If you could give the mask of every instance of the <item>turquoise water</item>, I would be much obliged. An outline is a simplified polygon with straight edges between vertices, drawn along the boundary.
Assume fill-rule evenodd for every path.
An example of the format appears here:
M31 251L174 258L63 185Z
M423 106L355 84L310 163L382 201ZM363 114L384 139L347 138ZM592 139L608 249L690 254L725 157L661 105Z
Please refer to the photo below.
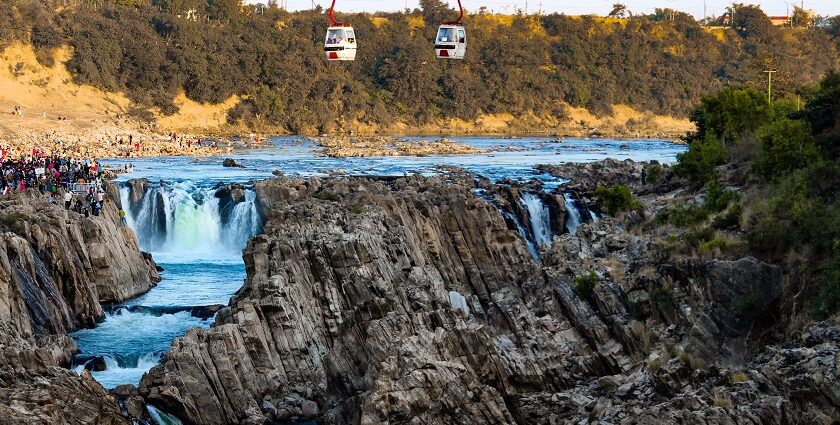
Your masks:
M275 169L292 176L323 176L338 171L352 175L403 175L417 173L427 175L442 172L441 165L461 167L496 181L508 178L520 181L539 179L546 183L545 188L559 185L564 180L535 171L535 165L568 162L589 162L609 158L673 162L686 147L659 140L640 140L632 141L567 139L557 144L546 138L500 139L496 138L454 138L460 142L484 149L503 147L497 152L480 155L409 157L329 158L318 156L318 146L298 137L272 138L273 147L239 152L229 155L247 168L224 168L221 164L223 158L174 157L102 161L107 165L120 168L128 162L135 166L135 173L119 177L118 185L130 178L147 178L153 183L140 203L133 208L128 207L128 188L121 191L129 225L136 233L142 249L151 253L164 270L160 284L144 295L109 309L106 319L94 329L83 330L73 334L82 353L77 360L81 364L92 356L103 356L107 367L105 371L92 373L94 377L108 389L126 383L137 384L144 373L157 364L174 339L184 334L189 328L209 326L213 318L196 317L188 311L191 307L225 304L242 285L245 275L241 252L249 238L260 231L261 224L256 210L253 192L247 191L246 200L232 209L226 217L220 214L219 199L213 195L220 183L241 182L247 187L250 182L271 177ZM540 243L550 237L537 222L530 227L540 228Z

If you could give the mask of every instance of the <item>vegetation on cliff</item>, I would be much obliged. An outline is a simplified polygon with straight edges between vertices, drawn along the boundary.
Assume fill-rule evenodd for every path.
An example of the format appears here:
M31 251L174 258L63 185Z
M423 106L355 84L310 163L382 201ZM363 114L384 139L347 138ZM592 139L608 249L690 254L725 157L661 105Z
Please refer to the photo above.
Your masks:
M455 13L439 0L422 0L420 9L405 13L356 14L340 18L353 22L360 39L359 57L354 63L329 63L323 59L322 44L327 20L322 9L290 13L276 7L240 6L236 0L209 1L123 0L112 2L80 2L68 7L64 1L4 0L0 18L0 46L15 39L33 43L44 63L53 60L50 52L62 45L72 46L74 53L67 64L77 82L126 93L141 105L158 107L163 113L175 113L174 99L182 90L192 101L220 102L239 94L242 100L229 113L230 122L280 127L292 132L333 130L354 121L379 125L397 120L413 126L444 117L471 119L492 113L562 116L566 104L606 113L613 104L628 104L640 110L679 115L691 111L702 93L714 92L729 85L763 86L766 68L777 69L775 88L781 96L793 95L798 82L814 82L837 65L837 25L812 29L781 29L773 27L759 9L744 7L734 30L707 30L688 15L677 13L672 21L662 13L625 19L563 16L500 16L481 12L467 16L470 40L468 58L458 63L435 61L431 43L437 24Z
M701 212L688 207L668 211L666 218L674 224L696 227L692 232L710 236L715 229L735 228L745 233L750 252L772 261L785 264L800 283L811 313L818 319L840 311L840 175L840 74L832 73L818 84L805 90L807 103L800 110L795 103L784 100L769 103L765 95L751 89L728 89L704 99L693 117L699 130L690 137L690 150L681 156L675 170L699 186L705 184L707 204L715 207ZM731 186L740 186L744 194L743 201L722 186L722 181ZM706 225L709 212L719 214L712 225Z

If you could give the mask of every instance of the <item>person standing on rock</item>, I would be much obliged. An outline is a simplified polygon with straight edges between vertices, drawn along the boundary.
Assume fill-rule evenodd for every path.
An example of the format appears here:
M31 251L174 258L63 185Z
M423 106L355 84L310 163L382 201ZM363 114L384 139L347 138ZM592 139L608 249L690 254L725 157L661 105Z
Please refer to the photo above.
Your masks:
M118 213L119 215L120 223L122 226L126 226L127 224L126 219L126 215L125 211L121 208L120 208Z
M69 210L71 206L72 200L72 195L70 191L69 190L65 192L64 196L64 200L65 210Z

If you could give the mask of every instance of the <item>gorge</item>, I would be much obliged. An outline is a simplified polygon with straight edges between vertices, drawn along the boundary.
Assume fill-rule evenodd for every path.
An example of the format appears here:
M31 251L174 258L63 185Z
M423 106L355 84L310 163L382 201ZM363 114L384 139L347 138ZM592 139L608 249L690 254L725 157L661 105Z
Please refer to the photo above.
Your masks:
M640 195L649 216L684 193L669 170L657 185L642 185L641 172L671 161L683 147L656 141L630 142L570 140L558 144L528 140L464 140L478 148L493 143L533 147L480 157L315 158L305 142L282 138L271 149L243 153L234 159L247 168L221 168L220 161L179 158L134 161L137 172L115 180L104 217L85 219L41 202L28 213L45 218L27 222L9 238L38 241L77 221L85 233L92 258L78 267L95 286L89 307L53 308L26 327L22 306L41 305L15 295L29 284L15 272L6 279L5 304L13 307L0 341L8 361L0 365L0 415L15 424L35 417L48 424L59 418L71 423L183 422L192 424L285 423L307 420L331 424L423 423L760 423L829 423L838 416L838 325L830 321L812 323L800 334L781 339L770 317L791 287L781 267L749 257L716 259L669 254L665 246L670 231L637 213L606 214L591 193L600 185L624 183ZM63 272L38 273L37 259L18 260L10 255L9 271L28 269L47 299L60 299L49 294L48 274L60 289L71 287ZM136 266L119 282L135 282L134 289L111 284L126 257ZM137 236L117 224L117 206L123 207ZM84 370L95 356L103 358L104 370ZM738 301L749 295L752 314L746 315ZM17 206L41 201L11 200ZM33 375L45 384L35 388Z

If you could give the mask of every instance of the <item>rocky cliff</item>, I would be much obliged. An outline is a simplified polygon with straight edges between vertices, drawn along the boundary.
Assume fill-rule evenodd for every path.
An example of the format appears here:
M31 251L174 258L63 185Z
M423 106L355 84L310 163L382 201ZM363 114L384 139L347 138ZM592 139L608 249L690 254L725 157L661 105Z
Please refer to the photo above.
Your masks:
M347 178L299 180L281 179L259 183L256 188L266 218L265 233L253 239L244 253L249 279L209 330L194 330L175 342L163 362L143 378L140 391L147 401L194 424L258 423L313 418L329 424L426 423L559 423L597 421L632 423L688 422L735 423L824 421L838 413L838 344L830 338L838 325L823 322L806 350L767 346L768 316L784 290L781 269L749 257L735 261L670 258L661 252L654 237L642 237L630 222L608 218L582 227L577 235L559 234L537 264L530 256L524 239L509 226L496 207L475 195L471 178L410 178L390 179ZM744 314L739 298L752 293L750 314Z
M86 217L50 203L41 194L26 192L0 202L0 352L0 423L123 423L127 421L120 413L116 402L87 374L81 377L61 367L68 364L76 348L74 342L64 334L85 327L92 326L105 315L100 304L121 301L145 292L160 280L150 256L141 252L131 230L119 225L117 198L106 201L101 215Z

